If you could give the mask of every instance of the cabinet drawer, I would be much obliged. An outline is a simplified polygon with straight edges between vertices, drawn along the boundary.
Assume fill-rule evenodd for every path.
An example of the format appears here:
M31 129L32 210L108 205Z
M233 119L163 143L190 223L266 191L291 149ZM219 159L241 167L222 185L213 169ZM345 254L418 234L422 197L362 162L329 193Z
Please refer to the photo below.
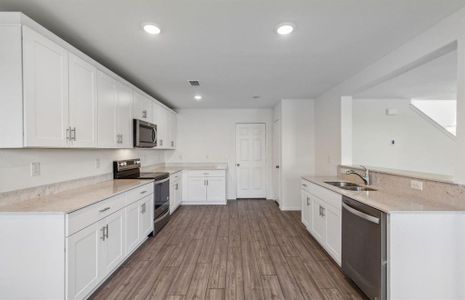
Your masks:
M145 197L151 194L153 194L154 190L154 186L153 182L142 186L138 187L127 192L127 197L125 206L126 205L128 205Z
M301 189L307 192L309 192L309 187L311 183L306 180L301 180Z
M124 207L125 205L127 194L123 192L123 194L115 196L92 205L81 209L66 215L66 236L69 236L78 231L100 220Z
M188 176L202 176L207 177L211 176L216 177L221 176L225 176L225 170L190 170L192 171L188 171Z
M342 207L342 197L341 195L327 189L315 184L308 182L307 181L308 188L308 192L322 200L328 204L340 210Z

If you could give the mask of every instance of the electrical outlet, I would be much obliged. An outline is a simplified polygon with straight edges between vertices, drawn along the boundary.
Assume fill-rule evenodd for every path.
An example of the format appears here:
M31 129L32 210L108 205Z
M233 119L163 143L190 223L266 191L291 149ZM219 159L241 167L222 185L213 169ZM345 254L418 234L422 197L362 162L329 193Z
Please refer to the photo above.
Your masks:
M34 162L32 163L31 164L31 176L40 176L41 171L40 168L40 162Z
M421 181L415 180L411 180L410 187L413 189L422 191L423 189L423 182Z
M101 165L101 163L100 159L97 158L96 161L96 168L99 169Z

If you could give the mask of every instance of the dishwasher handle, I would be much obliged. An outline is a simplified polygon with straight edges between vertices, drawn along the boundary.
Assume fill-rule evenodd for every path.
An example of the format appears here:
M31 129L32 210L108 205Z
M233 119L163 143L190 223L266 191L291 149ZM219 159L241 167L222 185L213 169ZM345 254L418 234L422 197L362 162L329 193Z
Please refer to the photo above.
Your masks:
M349 212L363 219L376 224L380 224L380 219L365 213L355 209L344 203L342 203L343 208L344 208Z

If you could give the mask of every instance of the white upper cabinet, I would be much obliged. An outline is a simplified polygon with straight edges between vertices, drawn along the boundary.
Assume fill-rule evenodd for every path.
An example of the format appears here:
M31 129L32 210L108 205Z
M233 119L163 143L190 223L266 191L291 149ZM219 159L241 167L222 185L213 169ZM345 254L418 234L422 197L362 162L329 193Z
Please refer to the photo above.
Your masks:
M174 149L176 133L175 122L176 115L157 101L103 67L39 25L32 22L25 26L20 21L14 26L1 26L0 32L0 100L0 137L0 148L40 147L45 148L133 148L133 136L132 119L138 119L157 124L159 133L159 148Z
M123 83L117 82L116 86L117 88L117 97L118 101L116 110L117 118L116 122L117 126L116 125L117 140L116 140L118 148L132 148L133 144L132 119L133 95L132 89L127 86Z
M154 103L153 109L154 113L154 122L157 126L157 148L160 148L165 149L169 146L169 142L167 141L168 115L168 110L162 105L158 103Z
M168 148L170 149L174 149L176 148L177 128L177 117L176 112L172 111L168 111L169 120L168 125L168 136L167 134Z
M117 93L115 80L106 74L98 70L97 79L98 109L98 144L99 148L115 148L117 143L116 113L117 105Z
M24 144L28 147L67 147L69 135L68 116L68 54L66 50L55 43L46 38L25 26L23 28L23 78L24 100L24 135L25 139Z
M97 113L96 76L97 72L94 66L69 52L69 125L71 128L71 143L73 147L97 147Z
M141 120L152 123L154 122L153 109L153 103L150 99L138 92L134 92L133 118Z

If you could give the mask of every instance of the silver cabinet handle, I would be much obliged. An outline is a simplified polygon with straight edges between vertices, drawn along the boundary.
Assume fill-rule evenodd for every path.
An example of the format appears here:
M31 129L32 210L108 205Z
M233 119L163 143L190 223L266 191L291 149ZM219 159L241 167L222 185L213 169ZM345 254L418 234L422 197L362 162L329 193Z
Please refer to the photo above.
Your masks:
M141 191L140 194L144 194L148 192L144 190L145 191Z
M73 127L73 129L71 129L71 140L76 141L76 127Z
M160 139L160 146L163 146L163 141L164 140Z
M175 184L175 190L178 190L178 184Z
M123 144L123 140L124 142L123 137L124 137L123 134L120 134L121 140L121 144Z
M66 130L66 140L69 141L71 140L71 127L68 127Z
M108 240L109 236L109 225L108 224L105 226L106 230L106 237Z
M105 226L101 228L102 234L103 235L99 238L103 241L105 241L105 229L106 227Z
M147 118L147 110L143 110L142 113L142 118Z
M143 203L141 207L141 213L145 213L146 211L146 203Z
M378 224L380 223L380 219L375 217L359 211L355 209L344 203L342 203L343 208L347 210L349 212L363 219L373 223Z
M206 185L208 186L209 185L209 181L207 179L206 181Z
M309 202L310 198L308 197L306 198L307 202L307 206L311 205L310 204Z
M307 187L307 184L302 184L302 186Z
M112 207L107 207L98 211L101 213L104 212L110 209Z
M171 147L174 147L174 141L171 141Z

